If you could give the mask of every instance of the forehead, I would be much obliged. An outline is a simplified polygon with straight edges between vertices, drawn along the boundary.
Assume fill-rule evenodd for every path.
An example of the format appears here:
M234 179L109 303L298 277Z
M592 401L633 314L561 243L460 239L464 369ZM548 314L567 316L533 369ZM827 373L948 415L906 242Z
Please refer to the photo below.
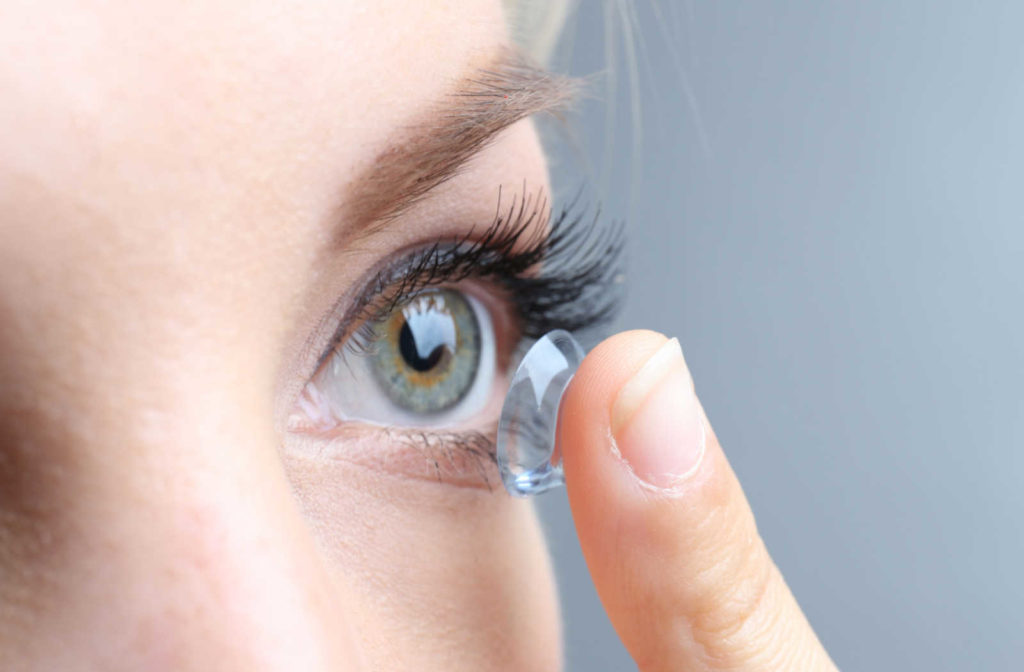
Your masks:
M140 174L147 176L151 196L173 177L174 189L240 182L236 177L253 172L284 187L280 180L292 178L306 192L324 193L317 179L331 179L336 192L338 178L368 163L388 136L453 81L487 61L506 39L505 21L499 1L423 2L419 0L376 0L365 2L274 2L135 3L82 3L56 11L27 2L6 11L0 37L8 56L0 66L0 79L9 104L0 107L0 137L6 153L1 171L60 190L64 184L76 184L79 195L120 193L130 201Z
M303 262L295 241L314 241L352 179L371 165L386 142L457 81L489 61L507 40L502 4L497 0L442 2L415 0L292 2L248 0L243 2L87 2L57 9L25 2L5 10L0 35L6 57L0 61L0 86L6 101L0 108L0 205L10 226L2 245L11 264L61 268L136 260L148 270L157 267L143 260L156 257L177 276L204 268L248 267L257 258L268 273L283 273ZM265 254L270 247L278 251L271 260Z
M5 9L0 26L0 88L5 94L0 109L0 265L0 313L19 316L27 333L46 330L47 337L26 341L44 362L66 342L81 342L83 329L117 352L121 361L150 362L159 345L174 353L196 348L195 332L214 335L207 344L212 350L230 342L232 358L281 349L281 341L300 323L291 316L318 311L317 296L341 293L375 252L366 245L323 266L321 253L332 228L345 228L343 200L384 147L461 80L491 62L509 39L499 0L322 2L78 3L57 9L32 2ZM533 133L521 126L462 178L456 195L440 190L423 216L377 241L377 253L415 243L429 230L490 220L496 187L543 184L546 174ZM130 336L145 333L135 352Z

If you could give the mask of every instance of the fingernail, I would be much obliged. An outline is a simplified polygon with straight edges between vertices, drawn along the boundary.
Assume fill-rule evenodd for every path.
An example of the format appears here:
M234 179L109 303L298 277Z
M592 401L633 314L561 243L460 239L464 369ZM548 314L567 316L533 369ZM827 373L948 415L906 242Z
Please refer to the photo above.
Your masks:
M691 378L678 339L672 338L654 353L643 366L620 390L612 409L611 430L619 453L637 477L656 488L671 488L696 471L704 454L704 430Z

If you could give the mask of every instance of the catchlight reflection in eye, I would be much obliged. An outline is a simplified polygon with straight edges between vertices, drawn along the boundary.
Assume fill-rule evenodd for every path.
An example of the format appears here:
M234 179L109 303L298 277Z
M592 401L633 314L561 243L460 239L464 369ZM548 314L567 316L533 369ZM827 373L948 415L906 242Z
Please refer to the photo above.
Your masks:
M394 306L387 314L363 326L358 337L335 352L304 392L306 412L317 424L327 424L331 421L355 420L386 426L432 427L449 425L469 419L485 405L493 391L496 363L495 335L489 314L480 301L468 294L454 289L436 288L418 292Z
M463 398L471 388L480 366L481 335L479 322L467 299L455 290L427 290L416 295L380 324L373 326L373 371L381 388L396 405L417 414L435 414L449 409Z

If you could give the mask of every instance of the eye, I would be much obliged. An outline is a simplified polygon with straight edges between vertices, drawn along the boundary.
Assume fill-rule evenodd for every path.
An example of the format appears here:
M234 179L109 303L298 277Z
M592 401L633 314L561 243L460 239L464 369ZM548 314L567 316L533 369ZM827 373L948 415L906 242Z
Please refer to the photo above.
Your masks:
M352 438L331 447L357 446L365 432L349 434L342 430L362 423L382 427L396 443L411 441L428 454L426 462L436 471L457 453L494 458L493 438L510 368L517 353L533 339L556 329L583 333L613 316L620 294L622 273L619 264L622 241L622 226L600 227L580 201L552 215L541 196L515 198L505 207L499 198L494 221L484 230L473 229L464 238L429 242L385 260L363 282L362 291L353 294L339 322L325 320L319 331L334 326L314 374L304 385L288 419L289 430L323 439ZM367 451L353 449L352 456L390 455L383 440Z
M380 324L372 325L374 347L371 368L381 388L398 407L417 414L436 414L448 410L464 398L471 388L479 370L481 342L480 324L468 300L459 293L451 290L428 290L420 293L395 310Z
M310 421L323 429L346 419L374 424L431 427L456 424L477 414L495 394L496 348L493 321L483 301L469 293L452 288L431 288L417 292L395 304L386 314L364 324L355 335L329 356L303 392L301 405Z

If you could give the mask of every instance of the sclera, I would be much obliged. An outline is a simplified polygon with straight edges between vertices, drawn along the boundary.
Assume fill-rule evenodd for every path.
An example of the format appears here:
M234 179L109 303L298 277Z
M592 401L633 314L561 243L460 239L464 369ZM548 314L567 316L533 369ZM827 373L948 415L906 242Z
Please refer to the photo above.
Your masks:
M555 456L557 422L562 396L585 355L577 341L565 330L553 330L537 340L526 353L511 379L508 393L502 408L497 433L497 457L500 474L506 490L514 496L525 497L541 493L564 483L560 454Z

